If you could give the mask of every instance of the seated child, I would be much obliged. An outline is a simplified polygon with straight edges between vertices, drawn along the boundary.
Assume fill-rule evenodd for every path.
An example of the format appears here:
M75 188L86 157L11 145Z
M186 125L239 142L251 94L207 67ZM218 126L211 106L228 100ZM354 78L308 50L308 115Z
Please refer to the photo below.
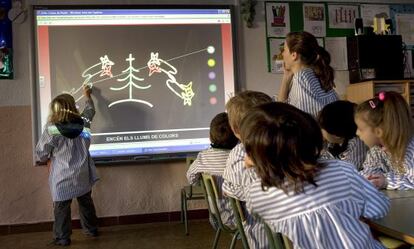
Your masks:
M349 249L384 248L381 244L373 238L368 225L360 220L361 216L372 220L386 215L389 209L389 199L375 188L355 170L354 166L346 162L338 160L322 160L318 158L324 144L320 128L312 116L290 105L278 102L261 105L251 110L242 121L240 127L241 140L246 150L246 164L255 170L259 178L251 184L246 193L246 206L250 212L259 216L268 224L272 231L287 236L296 248L322 248Z
M246 170L244 162L245 152L243 145L240 143L230 152L223 175L224 181L222 188L225 195L235 198L241 201L245 200L244 191L248 183L244 179L254 179L254 175L251 175L251 170ZM269 103L272 102L271 97L264 93L255 91L243 91L230 99L226 104L226 109L228 113L230 125L236 137L240 138L240 134L239 127L241 119L255 106L265 103ZM246 222L244 225L244 229L251 249L264 248L268 248L268 242L264 228L264 225L257 219L245 211L246 218Z
M357 134L370 149L366 157L361 174L362 174L378 188L396 189L400 190L409 189L414 189L414 149L413 122L409 106L403 97L399 94L395 92L381 92L378 97L365 101L356 108L355 121L358 127Z
M199 153L195 161L192 163L187 172L187 178L190 184L193 184L200 180L200 173L208 173L212 175L221 176L217 179L222 179L221 177L226 166L226 162L231 149L235 147L238 141L230 127L227 113L223 112L216 115L212 120L210 124L210 134L211 148L200 152ZM224 224L230 227L235 227L234 217L230 203L226 198L224 198L217 202L223 224ZM221 190L222 180L216 182L218 190ZM217 228L212 219L209 220L212 222L213 227Z
M361 170L368 147L356 135L357 126L354 121L354 111L357 105L348 101L339 100L326 105L321 111L318 116L318 121L321 128L322 134L325 141L325 147L322 153L322 157L327 159L334 158L354 164L357 170Z

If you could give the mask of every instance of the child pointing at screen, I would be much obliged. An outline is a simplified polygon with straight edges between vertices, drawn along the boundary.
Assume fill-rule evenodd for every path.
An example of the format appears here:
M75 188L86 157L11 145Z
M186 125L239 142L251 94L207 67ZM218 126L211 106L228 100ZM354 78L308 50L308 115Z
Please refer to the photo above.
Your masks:
M61 94L54 98L50 104L50 114L46 125L36 147L35 156L37 165L44 165L50 160L49 184L53 200L54 212L55 219L53 228L54 238L52 243L56 245L67 246L71 243L70 237L71 233L71 210L70 206L73 198L77 198L78 202L82 227L87 235L94 236L98 236L97 223L97 218L93 201L91 197L91 190L93 185L98 179L94 163L89 153L89 148L91 140L91 136L89 130L90 122L94 116L95 112L94 104L91 97L91 90L88 86L84 86L84 95L86 99L84 111L81 113L77 110L74 98L68 94Z

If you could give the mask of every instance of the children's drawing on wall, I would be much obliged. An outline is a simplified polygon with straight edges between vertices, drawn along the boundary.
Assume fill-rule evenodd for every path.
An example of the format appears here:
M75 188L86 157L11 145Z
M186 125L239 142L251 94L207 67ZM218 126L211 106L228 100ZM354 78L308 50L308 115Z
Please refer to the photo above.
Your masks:
M277 39L271 38L268 40L269 44L269 57L271 58L268 58L269 64L269 68L271 73L283 73L284 69L283 64L283 57L284 39Z
M329 28L344 29L353 29L354 27L354 22L355 18L359 18L359 11L358 6L350 5L344 5L328 4L329 22Z
M304 2L303 6L304 26L304 30L312 34L317 37L325 37L326 35L326 31L325 10L325 5L323 4L305 4Z
M2 47L0 47L0 79L12 79L13 77L12 57L12 52L10 48Z
M367 4L363 4L360 6L361 10L361 16L363 20L363 26L365 27L369 27L373 26L373 22L374 18L380 18L389 19L390 17L390 6L388 5L383 5L377 4L379 5Z
M289 5L290 4L286 3L266 2L265 8L266 10L267 35L270 37L277 37L286 36L286 34L290 32L290 24Z

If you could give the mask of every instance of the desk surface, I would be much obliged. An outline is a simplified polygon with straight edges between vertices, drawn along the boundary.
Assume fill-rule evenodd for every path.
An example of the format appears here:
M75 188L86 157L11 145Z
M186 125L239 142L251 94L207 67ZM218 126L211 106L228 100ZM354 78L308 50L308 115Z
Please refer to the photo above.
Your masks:
M399 239L404 241L414 246L414 191L384 191L385 194L390 197L391 201L391 207L389 213L385 217L381 219L368 221L369 225L375 230L379 231L391 237Z
M392 200L392 199L405 198L414 198L414 190L406 190L402 191L390 190L383 190L385 191L381 191Z

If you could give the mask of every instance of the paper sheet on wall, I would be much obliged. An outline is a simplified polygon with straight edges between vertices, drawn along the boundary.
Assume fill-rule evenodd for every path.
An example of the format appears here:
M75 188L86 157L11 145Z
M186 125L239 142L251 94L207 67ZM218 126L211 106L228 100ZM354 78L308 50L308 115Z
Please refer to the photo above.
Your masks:
M413 46L414 44L414 14L397 14L395 15L396 27L396 32L397 34L402 36L402 40L406 45Z
M325 37L326 35L326 31L325 10L325 5L323 4L305 4L304 2L303 6L304 28L304 30L312 34L317 37Z
M414 75L414 71L413 60L412 55L413 57L413 50L406 50L404 53L404 55L406 59L406 65L404 71L404 77L407 78L412 78Z
M326 38L325 39L325 49L330 53L331 57L331 66L336 70L348 70L347 51L347 46L346 37L328 37Z
M353 29L354 27L354 20L359 17L359 13L358 6L350 5L343 5L330 4L328 5L329 21L329 28L344 29Z
M270 37L285 37L290 31L290 22L289 5L290 4L286 3L266 2L266 14L267 36Z
M269 60L271 64L271 73L282 73L284 72L283 63L283 55L282 57L283 47L285 39L270 38L269 41L269 56L270 56Z
M374 17L388 19L390 18L390 6L388 5L377 5L367 4L363 4L359 7L361 7L361 16L363 20L363 26L366 27L372 26Z

